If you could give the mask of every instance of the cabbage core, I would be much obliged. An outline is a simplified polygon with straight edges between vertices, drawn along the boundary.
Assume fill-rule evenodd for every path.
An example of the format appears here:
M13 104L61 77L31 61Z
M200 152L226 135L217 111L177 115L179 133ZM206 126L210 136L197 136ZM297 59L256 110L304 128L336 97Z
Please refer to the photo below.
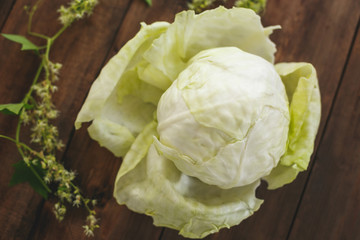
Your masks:
M160 99L157 110L159 140L155 139L155 145L159 153L172 160L177 168L184 173L197 178L205 183L226 189L250 184L267 175L277 165L280 158L285 153L289 124L289 111L287 95L283 84L273 65L260 57L243 51L235 47L224 47L202 51L192 58L185 69L165 92Z

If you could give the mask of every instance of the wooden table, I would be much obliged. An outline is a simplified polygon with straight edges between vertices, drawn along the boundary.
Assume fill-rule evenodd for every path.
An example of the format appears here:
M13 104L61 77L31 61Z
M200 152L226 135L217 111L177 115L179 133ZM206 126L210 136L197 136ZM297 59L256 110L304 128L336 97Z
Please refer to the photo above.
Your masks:
M281 24L282 29L275 32L272 37L277 46L276 61L310 62L317 68L322 98L322 117L314 153L308 170L300 174L294 182L274 191L268 191L263 183L256 195L266 200L259 211L236 227L223 230L205 239L236 239L253 240L286 239L296 240L319 239L360 239L360 33L359 28L360 0L335 0L331 1L313 0L269 0L263 19L264 26ZM63 63L58 91L55 95L55 104L62 113L55 123L59 127L61 139L66 143L66 150L57 156L64 161L66 166L78 172L77 182L86 194L99 200L97 210L101 226L96 232L95 239L159 239L163 240L180 239L176 231L152 226L152 218L131 212L124 206L117 205L112 195L114 180L120 165L121 161L89 138L85 127L78 131L74 130L73 123L92 83L105 63L139 30L141 21L148 23L160 20L173 21L175 13L187 8L184 0L154 0L151 8L146 6L142 0L101 0L90 18L76 23L60 37L54 46L50 56L54 61ZM0 140L0 239L84 239L82 226L87 213L81 209L73 209L62 223L58 223L51 210L56 199L45 201L25 183L9 188L8 184L13 172L12 164L20 160L14 144ZM0 37L0 103L19 102L30 85L38 64L38 58L29 52L19 52L19 46ZM34 3L34 0L2 0L0 4L0 31L4 33L26 34L27 17L23 10L24 4ZM60 26L57 20L56 9L67 0L45 1L34 18L33 30L52 35ZM14 136L16 118L9 116L0 116L0 133Z

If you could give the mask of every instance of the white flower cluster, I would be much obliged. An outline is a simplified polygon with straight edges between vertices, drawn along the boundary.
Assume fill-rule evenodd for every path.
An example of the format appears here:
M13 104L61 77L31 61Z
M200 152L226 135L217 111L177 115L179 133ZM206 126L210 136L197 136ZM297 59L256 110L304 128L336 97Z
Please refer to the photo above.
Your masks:
M92 12L94 8L98 2L97 0L74 0L70 2L68 7L62 6L60 7L58 11L60 14L59 20L64 26L68 26L69 25L76 20L82 19L83 17L91 15Z
M83 226L85 235L89 237L92 236L94 236L94 230L99 227L98 223L97 225L98 219L96 219L94 215L90 214L87 218L87 222L88 224Z
M236 0L234 4L235 7L239 7L248 8L253 10L257 13L261 12L265 9L266 1L267 0ZM194 10L197 14L211 7L214 3L219 1L213 0L192 0L192 1L188 3L188 7L190 10ZM227 2L225 1L227 0L222 0L223 3Z
M188 8L191 10L193 10L198 13L203 11L205 9L210 7L215 1L216 0L194 0L188 3Z
M266 1L267 0L237 0L235 3L235 7L238 7L249 8L253 10L258 13L263 11L265 9Z

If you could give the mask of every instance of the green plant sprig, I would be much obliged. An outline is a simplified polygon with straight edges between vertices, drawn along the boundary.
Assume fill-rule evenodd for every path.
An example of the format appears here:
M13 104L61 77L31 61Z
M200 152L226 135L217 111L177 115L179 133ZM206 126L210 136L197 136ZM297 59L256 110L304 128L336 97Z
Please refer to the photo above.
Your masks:
M236 0L234 4L234 7L238 7L249 8L253 10L257 13L261 13L265 8L266 4L266 0ZM205 10L210 8L215 4L216 0L192 0L187 4L189 9L193 10L197 13L199 13ZM227 1L225 0L221 0L221 2L225 3Z
M51 48L56 39L75 21L91 14L98 0L72 0L67 7L61 6L58 11L60 15L59 19L63 26L52 36L47 36L39 33L33 32L31 28L33 16L42 0L38 0L33 7L26 6L25 9L28 14L28 24L27 31L28 35L45 40L46 44L42 46L37 46L25 37L20 35L12 34L1 34L6 38L14 42L20 43L22 46L21 50L30 50L40 57L41 61L28 91L20 103L8 104L0 104L0 112L6 114L13 114L19 116L14 138L0 134L0 138L13 142L16 146L22 160L14 165L15 172L9 184L12 185L22 182L27 182L40 194L46 199L51 192L58 198L58 202L54 206L53 210L56 217L59 221L63 220L67 209L65 204L69 203L77 207L83 205L88 212L86 223L83 227L84 231L87 236L93 236L95 229L100 227L97 223L96 214L94 208L96 201L84 197L81 193L80 189L74 184L75 172L66 170L64 166L56 159L55 155L57 151L62 149L64 145L59 138L57 128L50 121L58 117L59 113L52 101L52 95L57 89L55 82L59 80L59 72L61 68L61 64L50 61L49 57ZM31 125L30 142L38 146L39 151L20 141L22 125ZM53 193L50 187L50 183L56 183L56 191ZM40 81L41 73L44 73L44 79Z

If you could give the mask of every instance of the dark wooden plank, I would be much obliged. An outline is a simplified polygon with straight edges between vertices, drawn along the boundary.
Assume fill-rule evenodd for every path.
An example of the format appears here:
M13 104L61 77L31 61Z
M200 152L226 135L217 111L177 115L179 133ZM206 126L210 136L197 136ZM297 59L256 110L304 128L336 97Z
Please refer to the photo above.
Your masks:
M136 239L141 240L145 235L150 239L158 239L161 229L157 229L152 226L151 219L130 211L124 206L119 206L115 201L112 195L115 178L121 163L120 159L115 157L107 150L101 147L95 142L89 138L86 130L86 126L75 133L69 149L66 154L66 160L72 169L76 169L79 174L80 185L87 194L96 198L99 202L96 208L97 216L100 220L101 227L95 233L95 239ZM85 224L86 213L84 209L72 211L68 213L67 218L59 225L52 215L52 202L46 202L40 218L36 225L36 230L30 239L52 239L53 236L57 236L57 239L87 239L84 234L81 226Z
M360 180L360 72L359 64L360 62L360 33L358 29L357 36L355 42L347 68L337 96L333 111L323 140L320 144L313 170L301 204L290 237L292 239L360 239L360 192L359 188Z
M360 9L356 0L326 2L322 1L269 1L264 24L283 24L283 30L273 36L279 47L278 60L313 62L320 75L320 85L323 97L323 119L327 118L332 100L344 65ZM66 142L69 138L73 120L111 44L126 4L119 1L102 1L91 21L74 25L73 30L58 41L64 43L53 50L52 55L57 61L65 63L60 87L62 94L56 95L62 115L58 121L61 131L61 136ZM93 195L101 201L98 207L102 227L98 232L96 239L158 239L161 229L152 226L150 218L130 212L124 206L117 206L112 198L112 187L120 161L88 138L86 131L83 129L75 134L65 158L68 166L78 171L80 176L79 183L89 195ZM279 190L268 192L263 185L258 194L266 200L259 212L236 228L224 230L212 238L217 239L285 239L303 187L307 172L294 183ZM1 239L25 239L41 202L40 198L25 185L9 189L6 185L10 178L11 172L0 173L0 201L0 209ZM29 54L12 54L18 49L0 39L0 48L9 53L5 56L0 56L1 62L6 64L0 68L1 81L7 87L0 89L0 99L4 102L20 100L22 93L26 91L24 80L29 85L31 80L25 77L33 76L36 60ZM154 1L154 8L148 8L139 0L133 2L110 53L109 58L139 29L139 21L150 23L156 20L172 20L174 13L184 8L184 1ZM46 203L36 224L32 235L32 239L53 239L54 237L62 239L83 239L81 227L85 216L83 210L70 213L66 221L58 225L51 212L51 203ZM2 144L0 150L4 169L8 170L17 159L14 155L16 151L11 144ZM15 14L10 16L4 28L10 32L25 32L26 19ZM15 124L10 118L1 118L0 127L7 134L11 134ZM50 33L56 23L56 18L37 23L34 25ZM166 230L162 239L176 239L176 231ZM16 3L12 13L20 14L21 4ZM14 89L10 94L4 89ZM322 120L321 131L326 122ZM95 17L100 12L102 17ZM13 81L16 75L18 81Z
M4 24L16 0L8 0L4 1L0 1L0 31L1 31Z
M163 228L153 227L151 218L146 216L129 211L126 207L118 205L112 195L115 178L121 163L121 160L112 155L109 151L104 148L99 147L98 143L90 139L86 130L87 126L83 126L79 131L76 131L65 155L65 160L70 168L76 169L79 174L80 184L88 194L98 199L100 203L96 209L100 220L101 228L95 232L95 239L122 239L143 240L145 235L147 239L158 239ZM133 1L117 34L117 37L113 45L108 45L111 49L108 59L115 54L127 41L133 37L140 28L140 22L152 23L157 20L163 20L172 21L176 12L180 11L185 7L184 2L180 1L168 2L165 0L161 1L154 1L154 5L150 8L145 5L142 1ZM51 215L51 202L46 202L40 218L36 225L36 229L30 239L49 239L55 235L59 239L85 239L81 226L84 225L85 213L77 211L69 213L67 218L59 225ZM87 91L90 87L90 83L86 88Z
M13 172L13 164L21 159L13 143L1 140L0 145L0 150L2 170L0 176L0 233L0 239L26 239L31 227L30 223L34 221L40 203L43 199L37 194L27 185L23 184L10 188L8 185ZM0 63L1 61L0 70L1 81L0 96L0 103L20 102L31 83L39 62L36 56L29 52L21 52L19 45L0 37ZM23 9L23 4L29 3L24 1L20 4L15 4L1 31L7 33L25 34L27 25L27 16ZM14 136L17 122L15 117L0 115L0 134Z
M359 2L354 0L340 1L301 0L289 1L269 1L263 20L265 26L280 24L282 29L275 32L272 38L277 45L278 50L276 57L276 62L289 61L301 62L302 61L311 62L317 69L322 97L322 119L316 144L318 146L319 138L324 130L325 123L330 111L332 100L335 94L352 40L359 17L360 9ZM279 189L272 191L267 191L264 183L257 192L257 196L265 200L259 211L236 227L222 230L216 234L205 239L250 239L258 240L265 239L286 239L289 230L301 196L309 171L300 174L294 182ZM178 235L176 231L166 229L161 240L184 239ZM300 239L312 239L310 238L296 238Z
M71 142L70 148L66 154L66 160L72 169L78 169L80 183L86 193L96 198L99 202L96 210L100 219L101 228L96 233L96 239L141 239L143 234L154 235L153 229L147 227L152 225L150 219L141 219L142 215L135 214L129 211L124 207L118 206L112 196L113 186L116 175L121 162L120 159L115 158L110 152L100 146L92 140L85 137L88 135L85 126L77 132L76 132ZM85 224L86 212L82 209L69 212L66 219L60 224L54 219L52 212L52 202L46 202L40 218L36 225L36 230L30 239L51 239L54 235L59 239L86 239L84 235L81 226ZM132 225L136 225L136 228L131 229Z
M118 34L114 45L112 48L112 54L108 57L110 57L116 54L126 42L132 38L139 31L141 22L145 22L146 24L150 24L156 21L164 21L171 22L174 20L175 14L185 9L186 9L186 3L180 0L176 0L171 2L163 0L156 0L158 1L153 1L153 5L150 7L144 7L142 1L134 1L130 7L128 13L125 18L122 26Z
M55 124L58 125L61 139L66 143L71 135L74 120L91 83L103 63L126 11L129 1L120 1L103 0L90 19L75 23L57 40L50 54L52 60L63 63L60 80L58 84L60 91L54 95L54 101L61 113ZM11 165L20 159L15 149L12 145L1 140L1 147L0 151L2 166L0 189L1 195L0 211L1 239L26 239L35 221L43 200L25 184L10 188L8 184L13 171ZM1 38L0 43L1 52L0 61L0 73L2 86L0 90L0 102L3 103L20 101L30 84L40 61L30 53L20 52L18 45ZM61 26L57 19L58 15L56 9L62 4L67 4L67 0L61 1L44 1L34 18L33 29L46 34L53 34ZM27 16L23 11L24 4L34 3L35 1L18 1L15 5L4 26L3 32L9 33L26 34ZM16 123L14 118L1 116L0 125L1 133L13 136ZM58 154L60 159L62 154ZM52 219L52 215L47 217Z

